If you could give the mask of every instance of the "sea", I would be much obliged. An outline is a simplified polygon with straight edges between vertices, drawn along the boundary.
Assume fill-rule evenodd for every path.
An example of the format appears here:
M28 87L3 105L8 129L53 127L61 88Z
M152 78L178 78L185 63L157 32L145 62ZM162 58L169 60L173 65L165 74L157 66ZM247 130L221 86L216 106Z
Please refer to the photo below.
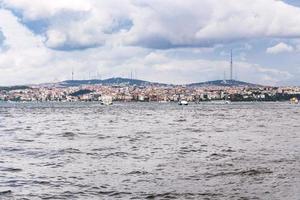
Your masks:
M115 103L110 106L104 106L97 103L7 103L1 102L0 107L0 200L29 200L52 199L56 200L140 199L184 199L217 200L221 199L236 200L300 200L300 105L292 105L287 102L277 102L269 103L257 102L224 104L220 102L212 102L180 106L175 103Z

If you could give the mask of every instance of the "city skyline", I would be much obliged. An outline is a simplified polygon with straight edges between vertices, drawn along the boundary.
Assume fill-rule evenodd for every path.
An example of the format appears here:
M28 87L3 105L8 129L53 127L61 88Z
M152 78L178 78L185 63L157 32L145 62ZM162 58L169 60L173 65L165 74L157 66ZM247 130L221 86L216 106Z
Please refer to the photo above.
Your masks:
M297 1L253 0L240 1L236 0L225 1L205 0L200 2L195 0L184 1L135 1L129 0L121 1L69 0L51 1L0 0L0 86L44 83L73 79L86 79L96 75L102 78L117 77L129 77L138 74L137 79L172 84L185 84L224 79L224 71L226 77L230 77L230 51L233 50L234 68L233 79L259 84L277 86L295 85L299 86L300 66L299 52L300 48L300 6Z

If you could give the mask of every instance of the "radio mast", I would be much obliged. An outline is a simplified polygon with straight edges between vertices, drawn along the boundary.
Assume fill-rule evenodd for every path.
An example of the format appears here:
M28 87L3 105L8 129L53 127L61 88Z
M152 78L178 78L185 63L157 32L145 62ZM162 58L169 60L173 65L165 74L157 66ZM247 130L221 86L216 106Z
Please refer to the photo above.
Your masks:
M232 50L231 48L231 52L230 56L231 54L230 67L230 80L233 80L233 59Z
M74 69L72 67L72 82L74 79Z

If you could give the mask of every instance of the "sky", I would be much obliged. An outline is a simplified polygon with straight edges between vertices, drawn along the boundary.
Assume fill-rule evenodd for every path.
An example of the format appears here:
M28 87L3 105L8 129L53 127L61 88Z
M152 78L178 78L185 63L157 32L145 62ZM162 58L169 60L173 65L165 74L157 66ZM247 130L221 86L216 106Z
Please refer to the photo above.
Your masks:
M300 85L300 0L294 0L145 0L5 0L0 0L0 85L14 85L53 82L71 79L74 71L74 79L86 79L118 77L131 77L146 80L166 83L183 84L220 79L229 79L230 59L230 51L233 50L234 70L234 78L238 80L274 86L289 85Z

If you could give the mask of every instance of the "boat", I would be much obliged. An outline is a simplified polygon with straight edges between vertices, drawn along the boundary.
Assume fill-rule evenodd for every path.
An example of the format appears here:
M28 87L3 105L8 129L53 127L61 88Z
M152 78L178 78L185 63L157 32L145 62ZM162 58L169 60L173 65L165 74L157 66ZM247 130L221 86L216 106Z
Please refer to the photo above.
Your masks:
M226 99L225 104L231 104L231 101L227 100Z
M188 105L188 101L184 100L181 100L177 103L180 105Z
M299 102L299 100L295 97L294 97L290 99L290 103L293 104L298 104Z
M168 101L164 100L162 100L157 102L161 103L168 103Z
M112 105L113 103L113 98L110 96L102 96L101 99L100 103L101 101L101 105Z
M226 104L231 104L231 101L227 100L218 100L216 101L211 101L212 104L217 104L221 105Z

